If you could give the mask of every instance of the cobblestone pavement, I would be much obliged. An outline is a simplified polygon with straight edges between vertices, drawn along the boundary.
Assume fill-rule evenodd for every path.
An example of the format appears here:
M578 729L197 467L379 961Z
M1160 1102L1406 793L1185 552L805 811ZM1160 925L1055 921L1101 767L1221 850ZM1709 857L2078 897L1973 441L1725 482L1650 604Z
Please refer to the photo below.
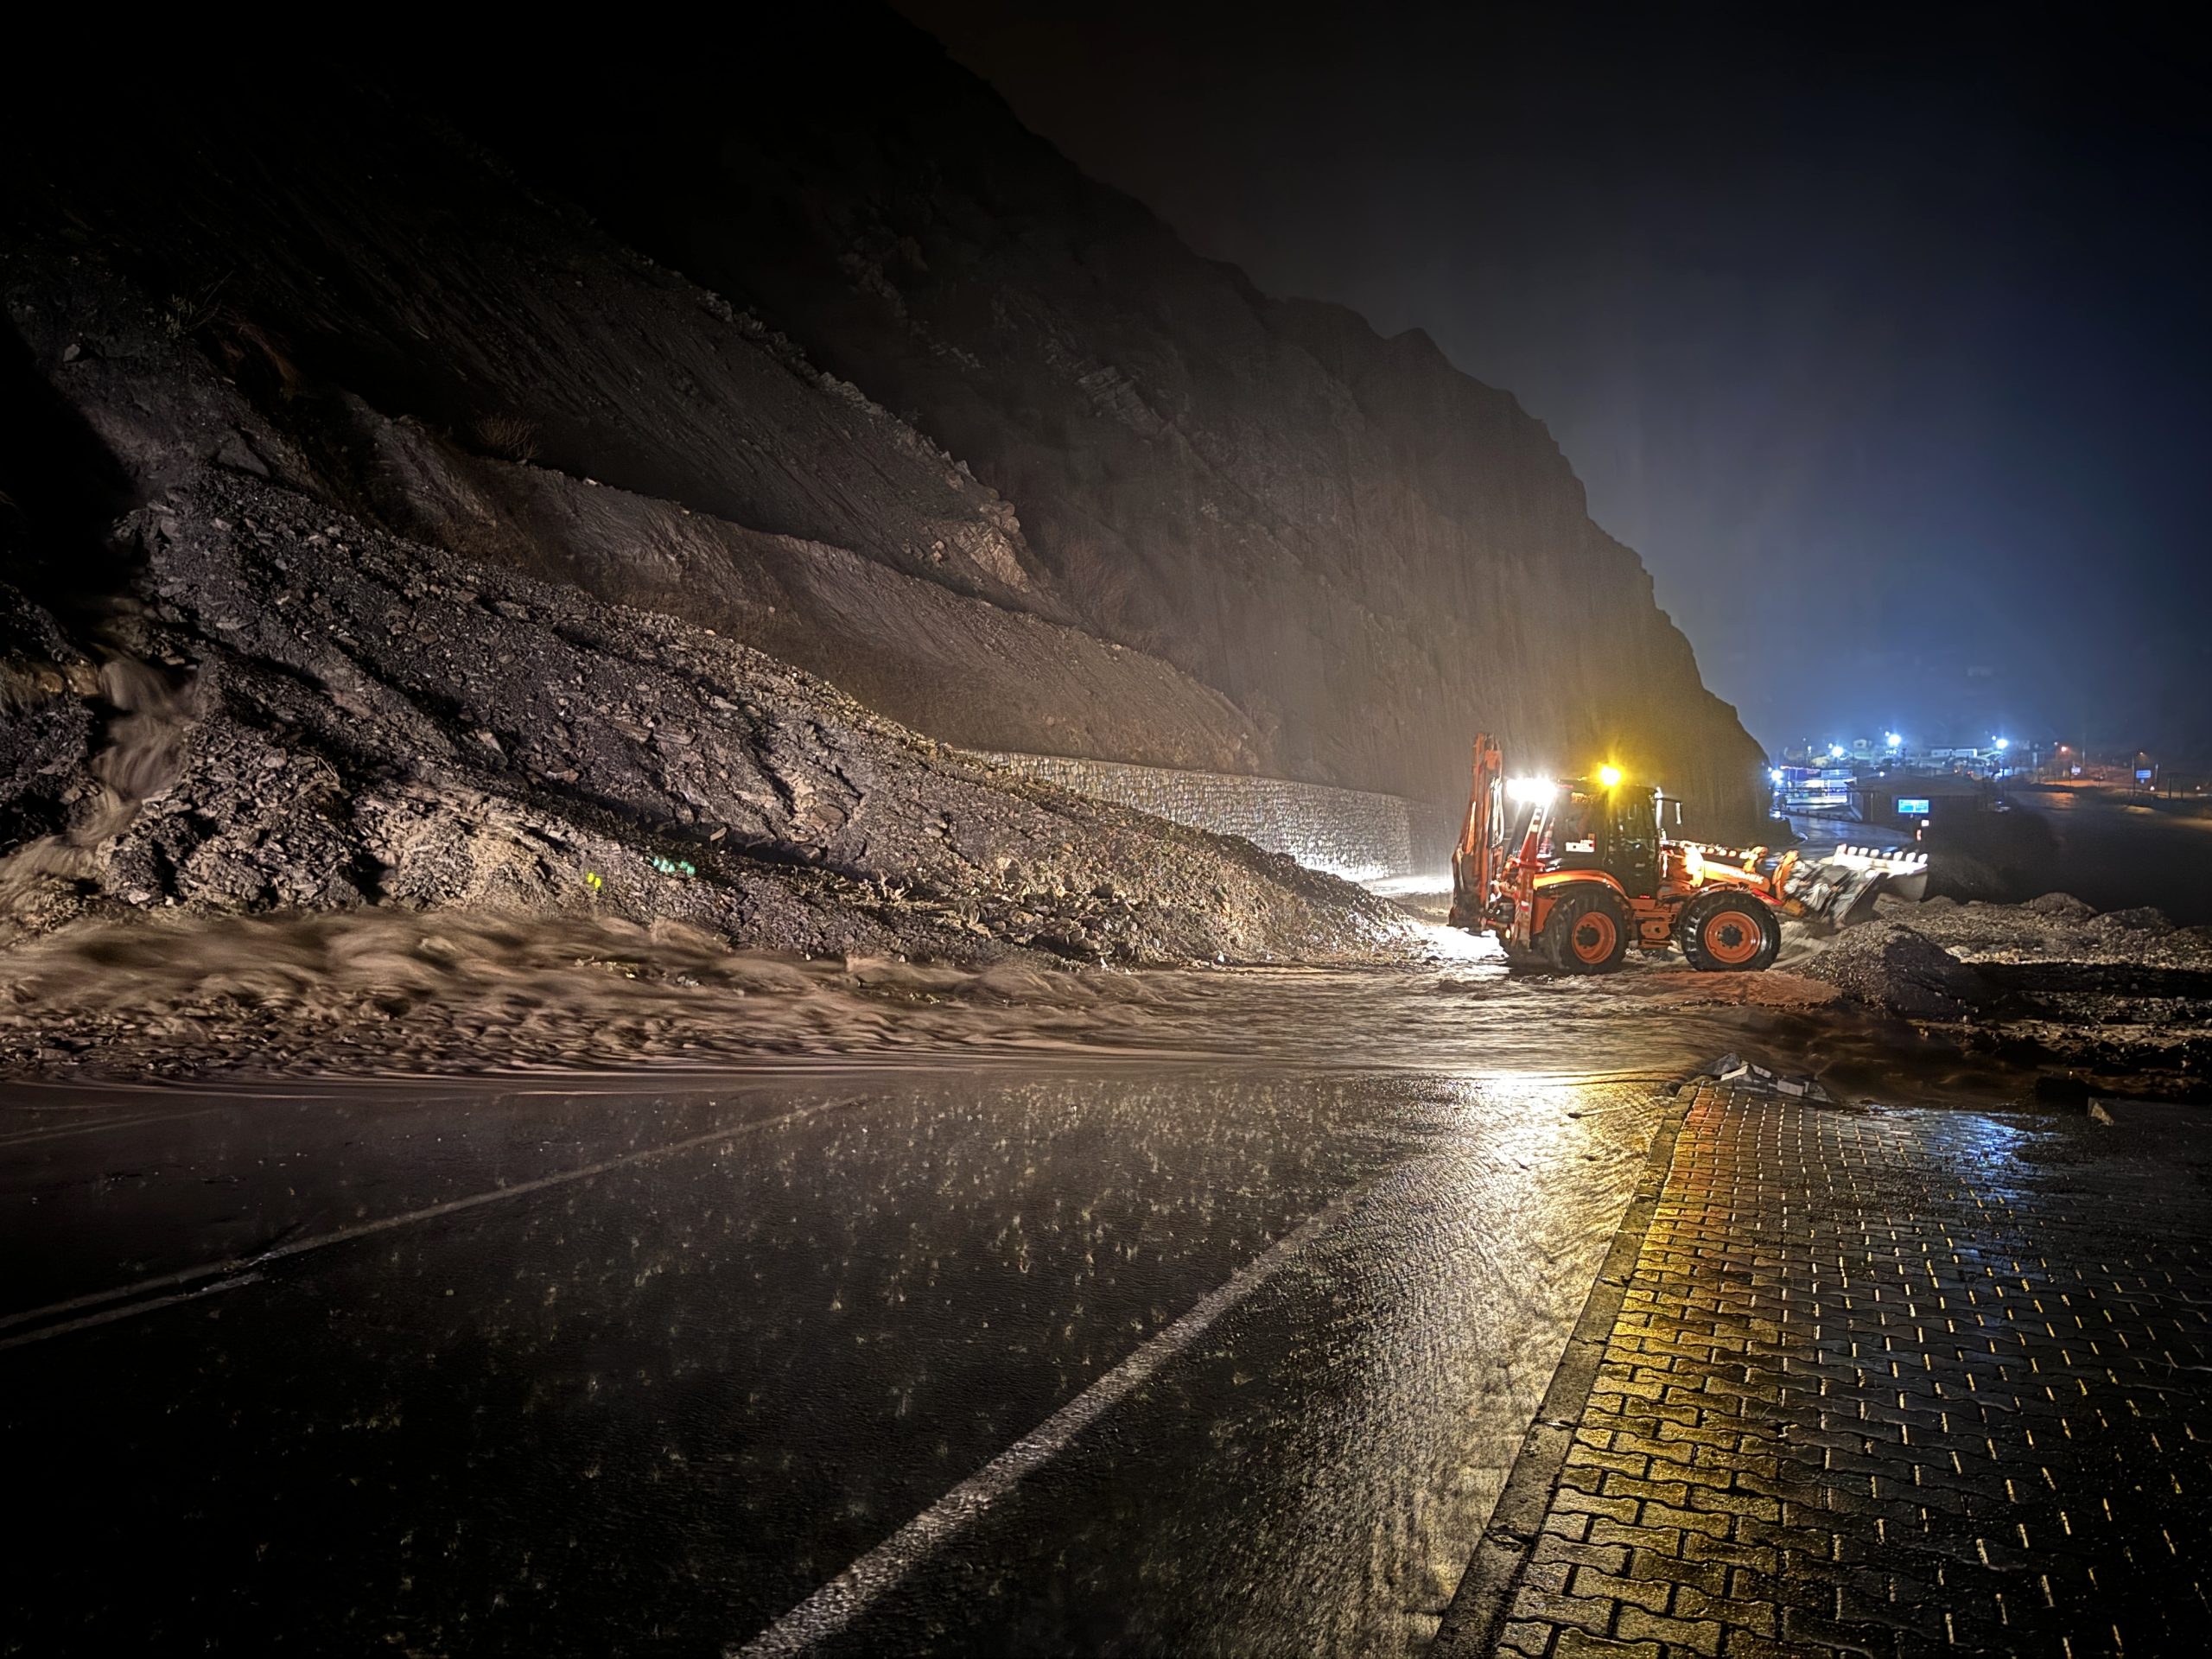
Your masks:
M1547 1400L1565 1459L1501 1586L1495 1651L1518 1656L2008 1653L2202 1653L2212 1641L2212 1411L2206 1396L2212 1357L2212 1139L2184 1108L2113 1108L2113 1116L1825 1108L1700 1084L1688 1104L1656 1199L1582 1409Z

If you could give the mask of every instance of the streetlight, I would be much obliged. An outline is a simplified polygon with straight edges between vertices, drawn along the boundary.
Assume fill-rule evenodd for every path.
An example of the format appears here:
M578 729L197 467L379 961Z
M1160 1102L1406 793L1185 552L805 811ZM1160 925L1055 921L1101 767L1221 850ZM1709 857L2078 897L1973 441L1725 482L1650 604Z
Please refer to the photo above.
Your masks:
M1893 749L1900 747L1902 743L1902 738L1900 734L1895 732L1890 732L1885 734L1885 740L1887 747Z

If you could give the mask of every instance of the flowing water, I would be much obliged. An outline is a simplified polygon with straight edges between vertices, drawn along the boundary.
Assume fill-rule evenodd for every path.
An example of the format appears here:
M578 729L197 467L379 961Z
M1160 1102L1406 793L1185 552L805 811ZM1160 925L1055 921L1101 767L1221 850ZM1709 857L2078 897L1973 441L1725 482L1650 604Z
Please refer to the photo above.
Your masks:
M1193 1056L1361 1068L1671 1076L1715 1053L1753 1047L1787 1069L1836 1074L1844 1089L1906 1073L1936 1089L2020 1087L1899 1027L1839 1007L1829 988L1784 971L1748 976L1697 974L1670 956L1597 980L1511 976L1493 946L1446 928L1413 923L1425 949L1414 960L1376 966L1065 972L1004 964L977 969L855 958L809 962L738 954L679 927L648 930L594 918L531 918L380 910L79 926L10 951L0 973L0 1040L96 1074L297 1076L710 1065L779 1055L801 1066L837 1055L964 1054ZM1821 947L1792 927L1782 969Z

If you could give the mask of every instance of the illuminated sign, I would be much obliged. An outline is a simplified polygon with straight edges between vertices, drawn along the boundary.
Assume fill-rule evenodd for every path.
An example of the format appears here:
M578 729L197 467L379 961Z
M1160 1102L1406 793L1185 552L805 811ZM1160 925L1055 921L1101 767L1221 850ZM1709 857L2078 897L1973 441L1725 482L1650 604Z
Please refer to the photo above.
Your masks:
M1925 798L1899 798L1896 803L1896 810L1901 816L1928 817L1930 810L1930 800Z

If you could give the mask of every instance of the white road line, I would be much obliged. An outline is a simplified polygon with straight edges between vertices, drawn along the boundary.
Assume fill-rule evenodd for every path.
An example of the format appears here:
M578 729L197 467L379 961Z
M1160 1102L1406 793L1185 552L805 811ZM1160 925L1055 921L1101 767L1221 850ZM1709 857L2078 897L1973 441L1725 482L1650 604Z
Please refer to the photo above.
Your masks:
M141 1114L137 1116L41 1127L0 1135L0 1146L10 1146L152 1123L183 1121L209 1115L217 1109L212 1107L176 1112Z
M262 1274L249 1271L150 1300L124 1304L57 1325L0 1338L0 1351L25 1345L72 1332L111 1322L262 1281Z
M202 1264L0 1318L0 1330L257 1268L275 1261L603 1174L625 1166L737 1137L759 1129L794 1122L853 1103L853 1098L841 1098L626 1154L620 1157L272 1246L251 1255ZM77 1319L0 1342L0 1348L16 1346L114 1318L169 1305L180 1299L171 1294L95 1319Z
M801 1653L839 1633L942 1546L967 1528L1029 1474L1049 1462L1083 1431L1197 1340L1210 1325L1281 1268L1295 1255L1351 1211L1364 1187L1344 1194L1283 1237L1037 1427L743 1645L728 1650L727 1659L760 1659Z

